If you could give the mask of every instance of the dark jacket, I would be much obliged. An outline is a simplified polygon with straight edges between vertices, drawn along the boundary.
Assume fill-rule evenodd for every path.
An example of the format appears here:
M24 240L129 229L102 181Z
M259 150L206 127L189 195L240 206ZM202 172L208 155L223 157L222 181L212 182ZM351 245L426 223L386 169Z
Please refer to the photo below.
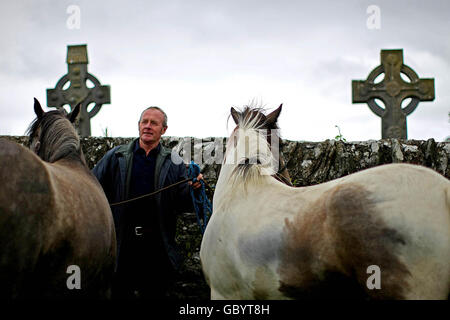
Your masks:
M92 171L99 181L103 188L109 202L114 203L128 199L130 186L131 173L133 157L133 151L137 138L128 144L116 147L108 151L102 159L97 164ZM157 209L157 215L164 246L171 262L175 269L179 268L182 261L181 255L178 252L175 242L176 215L185 212L193 212L193 207L188 183L184 183L177 186L161 192L154 196ZM178 154L171 152L171 150L162 146L156 160L155 173L155 190L156 190L187 178L185 166ZM117 239L117 253L118 257L117 264L120 264L120 254L126 229L125 215L127 214L127 204L111 207L115 224Z

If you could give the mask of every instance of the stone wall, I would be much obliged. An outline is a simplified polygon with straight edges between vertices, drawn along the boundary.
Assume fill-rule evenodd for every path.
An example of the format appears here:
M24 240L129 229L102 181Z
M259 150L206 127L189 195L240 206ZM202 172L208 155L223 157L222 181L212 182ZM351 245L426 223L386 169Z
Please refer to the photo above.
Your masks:
M390 140L375 140L359 142L348 142L329 140L322 142L309 142L283 141L280 150L285 160L293 182L295 186L299 187L317 184L332 180L352 173L383 164L403 162L427 166L450 179L449 159L450 153L450 142L436 142L432 139L425 141L388 139ZM176 299L208 299L209 291L202 274L200 265L199 252L201 240L201 234L196 222L195 214L187 213L179 218L177 240L186 258L185 263L171 291L171 296ZM194 139L186 138L164 137L163 144L179 151L182 145L185 151L191 149L194 160L199 163L208 186L207 192L211 200L220 169L220 163L203 164L206 155L221 153L217 148L225 150L225 139L221 138ZM88 165L91 169L106 152L115 146L129 142L133 138L101 138L91 137L82 139L83 150ZM5 137L22 144L26 141L26 137ZM189 158L189 152L182 154L187 162Z
M358 171L383 164L403 162L427 166L450 179L449 157L450 153L450 142L435 142L432 138L426 141L418 140L404 140L389 139L387 140L373 140L357 142L347 142L332 140L328 140L321 142L308 142L283 140L280 146L280 150L285 160L293 182L295 186L306 186L320 183L335 179ZM220 155L213 164L204 163L208 154L211 159L212 150L220 144L224 153L226 138L208 138L202 139L170 137L163 137L163 144L178 151L191 149L191 156L181 153L186 162L192 159L199 164L209 185L214 186L220 171ZM116 146L130 142L134 138L108 138L91 137L82 139L82 146L88 166L92 168L103 156L109 150ZM0 136L0 138L8 138L26 146L27 137ZM186 140L190 144L190 148L185 146Z

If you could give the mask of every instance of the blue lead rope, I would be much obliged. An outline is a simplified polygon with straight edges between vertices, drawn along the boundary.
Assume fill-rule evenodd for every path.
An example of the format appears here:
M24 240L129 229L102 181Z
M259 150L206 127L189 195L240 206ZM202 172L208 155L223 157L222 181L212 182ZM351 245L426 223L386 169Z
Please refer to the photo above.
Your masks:
M201 186L200 188L195 190L191 187L190 190L191 196L196 214L198 224L203 235L204 234L208 221L208 220L212 213L212 205L207 197L205 189L205 184L203 180L200 180ZM196 178L200 173L200 167L195 163L192 160L188 169L188 177L193 179L193 183L197 182Z

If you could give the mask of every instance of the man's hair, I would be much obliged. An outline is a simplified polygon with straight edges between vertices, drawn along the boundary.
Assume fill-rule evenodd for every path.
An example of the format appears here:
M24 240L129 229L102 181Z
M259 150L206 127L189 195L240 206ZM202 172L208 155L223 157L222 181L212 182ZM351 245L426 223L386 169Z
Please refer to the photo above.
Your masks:
M142 111L139 121L140 124L142 117L145 111L153 109L160 111L163 115L164 116L163 125L165 127L167 127L168 118L166 113L160 108L156 106L151 106Z

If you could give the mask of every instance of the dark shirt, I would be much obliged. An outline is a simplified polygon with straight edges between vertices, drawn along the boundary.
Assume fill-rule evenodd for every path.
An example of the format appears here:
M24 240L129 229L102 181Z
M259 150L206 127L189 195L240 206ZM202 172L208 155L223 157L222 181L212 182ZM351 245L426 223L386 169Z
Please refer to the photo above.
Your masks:
M137 140L134 147L133 156L133 164L131 181L130 188L130 197L136 197L144 194L149 193L154 191L154 179L156 160L158 153L160 152L161 146L160 144L155 148L150 151L148 155L146 155L145 150L139 146L139 140Z
M145 150L139 146L139 140L137 140L133 152L133 162L130 183L129 198L133 198L153 192L155 188L154 184L155 180L155 168L157 156L161 148L160 144L146 155ZM130 226L133 230L137 226L145 227L147 234L149 230L155 230L158 224L156 218L156 206L153 195L136 201L132 202L128 211L130 220Z

